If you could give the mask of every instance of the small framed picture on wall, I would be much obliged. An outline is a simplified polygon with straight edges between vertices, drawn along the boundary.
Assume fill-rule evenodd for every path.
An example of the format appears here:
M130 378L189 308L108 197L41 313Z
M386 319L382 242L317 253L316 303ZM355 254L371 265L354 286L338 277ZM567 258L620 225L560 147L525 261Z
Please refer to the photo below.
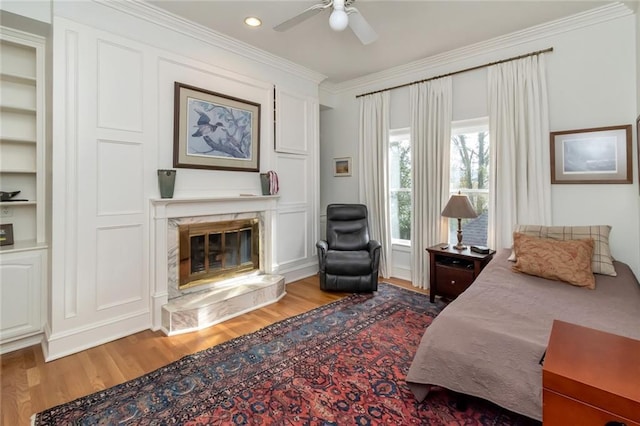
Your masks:
M334 176L342 177L351 176L352 172L352 161L351 157L343 157L339 158L334 158Z
M638 162L637 167L638 173L638 177L639 195L640 193L640 115L639 115L636 120L636 134L637 156Z

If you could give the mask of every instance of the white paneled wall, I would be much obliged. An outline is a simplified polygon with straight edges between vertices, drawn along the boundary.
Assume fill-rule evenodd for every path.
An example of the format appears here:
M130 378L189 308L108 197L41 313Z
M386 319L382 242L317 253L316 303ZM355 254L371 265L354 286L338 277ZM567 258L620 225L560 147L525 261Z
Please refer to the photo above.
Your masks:
M274 58L271 65L248 59L216 44L216 35L192 37L188 34L202 29L183 27L176 31L154 16L151 6L138 3L88 2L74 8L61 1L54 8L53 240L50 318L44 350L47 361L154 326L154 301L166 299L166 285L158 285L157 280L166 280L168 275L155 272L150 232L153 216L149 200L159 197L156 170L173 167L174 82L180 82L260 104L260 171L276 170L280 177L280 195L275 213L276 221L270 240L275 252L268 270L285 275L287 282L317 272L314 246L317 237L318 173L318 81L309 78L309 72L282 71ZM174 198L236 196L243 193L260 194L259 173L178 168ZM137 13L122 13L121 8L134 8ZM274 117L274 95L280 102Z
M319 237L319 218L317 213L319 204L318 129L319 106L316 98L298 95L277 85L276 90L276 168L279 178L281 193L276 224L278 231L277 261L279 271L290 271L290 279L298 279L317 272L317 262L315 244Z

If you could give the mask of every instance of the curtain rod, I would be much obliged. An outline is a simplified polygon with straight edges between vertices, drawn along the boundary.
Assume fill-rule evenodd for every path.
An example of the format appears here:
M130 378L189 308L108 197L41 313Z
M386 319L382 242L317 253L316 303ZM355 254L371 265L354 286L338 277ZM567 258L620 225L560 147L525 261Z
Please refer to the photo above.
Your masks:
M515 60L544 53L553 52L553 47L545 49L501 60L456 71L445 74L403 84L358 95L356 95L356 99L357 98L373 94L395 89L429 81L470 71Z

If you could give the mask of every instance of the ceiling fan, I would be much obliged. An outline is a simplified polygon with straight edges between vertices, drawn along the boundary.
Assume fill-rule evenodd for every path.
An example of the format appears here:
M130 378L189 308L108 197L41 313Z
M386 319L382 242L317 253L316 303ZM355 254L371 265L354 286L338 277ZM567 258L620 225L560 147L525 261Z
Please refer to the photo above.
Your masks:
M367 45L373 42L378 38L377 34L357 9L351 5L356 1L354 0L321 0L320 3L314 5L308 8L299 14L281 23L273 28L275 31L283 32L329 8L333 9L329 19L329 25L335 31L343 31L348 25L354 33L363 44Z

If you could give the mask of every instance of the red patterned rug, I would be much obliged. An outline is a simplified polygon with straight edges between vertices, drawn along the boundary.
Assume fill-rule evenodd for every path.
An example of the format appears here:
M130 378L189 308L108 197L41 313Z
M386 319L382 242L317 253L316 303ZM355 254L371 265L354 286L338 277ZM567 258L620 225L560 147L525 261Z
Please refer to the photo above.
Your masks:
M447 391L433 392L423 403L418 403L406 385L404 379L424 331L444 305L430 304L428 296L383 283L375 294L354 295L186 357L139 378L47 410L35 416L35 425L57 425L66 424L97 425L133 424L140 425L379 425L530 425L539 423L507 411L488 402L471 397L465 411L456 410L456 398Z

